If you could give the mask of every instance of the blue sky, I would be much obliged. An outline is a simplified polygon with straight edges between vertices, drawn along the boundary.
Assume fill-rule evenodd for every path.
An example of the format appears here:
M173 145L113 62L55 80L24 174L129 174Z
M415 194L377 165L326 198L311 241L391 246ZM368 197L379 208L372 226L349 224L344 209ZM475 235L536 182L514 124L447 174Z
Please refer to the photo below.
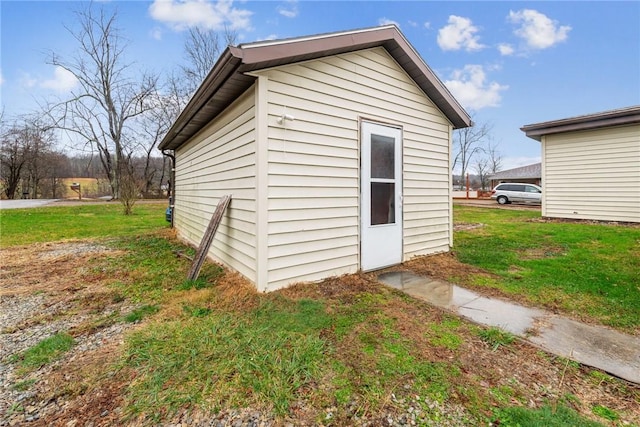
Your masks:
M124 1L96 1L97 6L118 9L120 31L129 43L127 53L137 68L163 73L173 71L184 59L182 48L186 29L192 26L217 29L227 26L238 31L239 43L347 30L395 23L418 52L468 111L472 112L476 121L493 125L492 135L504 159L503 166L509 168L539 161L540 144L526 137L518 128L527 124L570 117L640 104L640 1L614 2L587 2L425 1L274 1L188 0ZM48 98L66 96L76 83L70 76L45 62L49 51L68 58L76 52L74 42L66 27L75 28L74 14L83 4L72 1L1 1L0 102L9 118L34 110Z

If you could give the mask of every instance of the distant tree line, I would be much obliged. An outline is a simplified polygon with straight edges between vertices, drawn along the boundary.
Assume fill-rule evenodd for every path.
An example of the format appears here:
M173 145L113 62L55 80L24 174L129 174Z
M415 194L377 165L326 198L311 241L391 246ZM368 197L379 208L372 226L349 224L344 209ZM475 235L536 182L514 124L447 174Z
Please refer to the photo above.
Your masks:
M56 148L56 143L54 129L43 125L33 120L23 120L8 124L0 117L0 186L1 192L0 197L9 199L28 198L60 198L67 193L64 181L70 178L91 178L96 180L98 191L90 196L112 196L109 180L101 163L93 153L68 155ZM137 177L139 197L152 198L166 196L170 167L168 160L152 152L148 155L129 156L126 161L133 176Z

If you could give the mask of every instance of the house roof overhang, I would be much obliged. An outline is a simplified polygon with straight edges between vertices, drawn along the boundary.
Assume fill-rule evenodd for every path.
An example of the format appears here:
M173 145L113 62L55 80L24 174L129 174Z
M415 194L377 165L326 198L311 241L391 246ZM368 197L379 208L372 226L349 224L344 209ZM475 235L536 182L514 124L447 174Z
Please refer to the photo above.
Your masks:
M253 71L376 47L384 47L389 53L443 113L456 129L471 126L472 122L468 114L400 32L394 24L387 26L289 39L259 42L227 47L161 142L159 146L160 150L175 150L188 140L220 113L251 86L256 78L248 74Z
M569 118L526 125L520 128L529 137L536 140L541 141L542 137L546 135L569 132L595 129L607 127L640 123L640 105L630 107Z
M541 162L533 164L511 169L497 172L493 174L488 175L487 177L492 180L503 179L537 179L541 178Z

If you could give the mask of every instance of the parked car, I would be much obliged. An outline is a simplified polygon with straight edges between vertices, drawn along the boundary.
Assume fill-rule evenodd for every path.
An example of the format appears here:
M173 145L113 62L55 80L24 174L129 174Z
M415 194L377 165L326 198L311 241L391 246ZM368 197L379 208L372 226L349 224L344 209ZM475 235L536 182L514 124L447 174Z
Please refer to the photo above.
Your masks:
M531 203L540 204L541 202L542 188L534 184L522 183L500 183L492 191L491 198L496 200L500 204L502 205L514 202L519 203Z

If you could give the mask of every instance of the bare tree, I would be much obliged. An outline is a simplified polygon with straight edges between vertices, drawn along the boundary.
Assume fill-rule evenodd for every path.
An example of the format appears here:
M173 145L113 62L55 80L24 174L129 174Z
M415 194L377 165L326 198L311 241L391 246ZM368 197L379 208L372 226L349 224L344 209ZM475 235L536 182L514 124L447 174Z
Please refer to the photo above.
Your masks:
M32 197L37 198L39 181L43 178L43 172L46 155L51 152L52 140L50 129L42 126L38 121L31 118L23 118L6 129L3 123L2 140L0 151L0 175L7 198L14 199L19 186L23 188L25 194L30 193Z
M489 160L486 158L481 158L476 161L475 166L475 170L480 184L481 190L486 190L488 183L488 176L490 172L489 169Z
M103 8L96 12L91 4L84 10L76 12L79 29L75 31L68 29L78 44L76 56L70 59L59 58L55 53L51 54L49 63L63 68L75 76L81 89L73 91L70 99L59 104L52 114L58 119L57 126L80 136L83 141L97 151L102 166L109 180L114 198L120 198L120 180L127 167L127 161L133 153L134 148L130 125L136 117L150 108L145 100L155 93L157 77L141 74L135 77L130 70L132 64L125 62L124 54L126 46L116 26L117 14L106 14Z
M140 182L136 177L131 163L128 163L128 167L123 168L120 185L121 193L120 199L124 209L123 211L124 215L128 215L132 214L134 205L139 197L141 186Z
M502 169L502 156L497 149L497 145L491 141L486 148L485 151L488 161L488 170L490 174L494 174L498 172Z
M483 145L489 137L493 126L486 123L476 123L472 126L454 131L453 140L454 158L452 164L452 171L459 167L461 179L464 179L471 163L473 159L477 154L482 153L484 149Z
M54 147L54 138L51 127L41 122L38 118L30 119L28 126L30 130L30 147L27 161L25 165L23 180L23 186L30 194L32 198L38 198L41 194L41 182L50 172L50 161L55 152Z
M53 198L55 199L61 197L65 194L63 178L72 177L66 174L69 168L69 158L62 153L54 151L48 153L42 164L44 166L43 171L43 177L42 181L38 186L40 194L45 198Z
M163 94L157 93L145 101L150 104L148 110L138 118L139 125L136 132L137 139L140 143L139 152L144 153L143 168L138 168L139 179L142 183L142 193L146 196L152 192L152 187L156 181L155 177L159 174L164 174L164 162L157 162L154 154L158 144L166 134L178 116L185 102L179 91L179 79L173 75L164 87ZM162 163L161 169L157 166Z
M213 30L208 30L195 27L189 29L187 37L184 46L185 55L187 60L186 64L181 66L181 70L186 82L186 92L189 96L199 87L213 67L215 63L226 46L234 44L237 38L237 33L227 28L220 34Z
M16 191L20 182L23 168L27 161L29 149L28 140L24 138L25 134L16 127L4 130L2 134L2 143L0 147L0 178L2 182L5 194L8 199L14 199Z

